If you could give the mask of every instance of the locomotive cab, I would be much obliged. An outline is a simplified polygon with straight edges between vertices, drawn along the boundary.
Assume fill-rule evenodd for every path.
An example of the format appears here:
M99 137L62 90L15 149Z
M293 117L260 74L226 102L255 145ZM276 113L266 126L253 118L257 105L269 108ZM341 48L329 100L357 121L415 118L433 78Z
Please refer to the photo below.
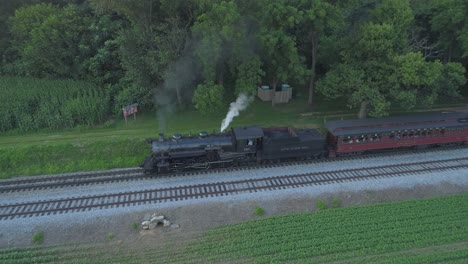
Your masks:
M245 126L243 127L236 127L232 129L235 149L236 152L247 153L256 153L257 151L262 149L263 139L264 136L263 129L257 126Z

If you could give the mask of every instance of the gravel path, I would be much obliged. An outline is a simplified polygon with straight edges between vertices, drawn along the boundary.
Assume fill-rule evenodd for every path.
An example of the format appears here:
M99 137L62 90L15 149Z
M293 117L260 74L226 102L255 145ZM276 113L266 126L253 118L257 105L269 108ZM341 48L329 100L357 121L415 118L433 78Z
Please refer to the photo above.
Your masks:
M243 202L251 200L256 202L277 200L300 196L316 196L331 193L367 191L377 191L392 188L399 188L410 189L419 186L432 186L444 183L459 186L463 189L468 190L468 169L464 170L437 172L401 177L354 182L339 183L271 191L260 192L182 201L134 206L65 214L59 214L48 216L19 218L0 221L0 247L15 245L16 237L30 238L42 226L54 226L56 232L65 232L71 226L81 223L89 224L100 219L107 219L108 225L112 224L112 220L115 216L141 212L147 210L160 210L214 202L224 202L228 203ZM196 184L217 181L235 180L310 172L387 165L391 163L404 163L442 159L449 159L463 157L468 157L467 150L443 151L442 152L418 154L419 155L409 154L387 158L373 158L364 160L342 161L310 165L288 166L290 167L223 173L216 175L211 174L198 176L148 180L149 181L123 182L111 184L47 190L31 192L13 193L0 194L1 203L11 203L59 198L136 190L171 187L169 186Z

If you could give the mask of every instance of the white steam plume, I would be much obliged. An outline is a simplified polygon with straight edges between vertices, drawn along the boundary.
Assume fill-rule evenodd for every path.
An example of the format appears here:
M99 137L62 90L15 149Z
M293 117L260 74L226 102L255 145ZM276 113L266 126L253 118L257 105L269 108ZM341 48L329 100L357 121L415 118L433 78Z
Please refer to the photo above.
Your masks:
M255 96L248 96L244 94L241 94L237 99L236 101L231 103L230 106L229 111L226 116L221 125L221 132L223 132L229 125L232 122L233 118L239 115L239 112L245 110L249 104L253 101L254 97Z

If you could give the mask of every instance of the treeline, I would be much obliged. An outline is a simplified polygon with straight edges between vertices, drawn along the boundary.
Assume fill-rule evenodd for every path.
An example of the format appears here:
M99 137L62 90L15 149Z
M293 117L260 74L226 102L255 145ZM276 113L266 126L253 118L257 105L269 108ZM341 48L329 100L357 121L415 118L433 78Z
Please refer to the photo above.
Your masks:
M292 85L299 96L307 97L309 104L314 105L314 95L321 93L326 99L347 98L349 107L360 111L361 115L384 116L393 105L409 109L418 104L430 105L443 96L457 97L464 88L468 60L468 2L464 0L262 0L144 0L140 1L120 0L3 0L0 21L5 26L0 29L1 74L39 78L85 80L103 88L116 114L123 105L137 102L145 109L156 109L161 112L192 106L203 112L218 111L230 100L241 93L254 94L258 85L265 84L274 89L283 82Z

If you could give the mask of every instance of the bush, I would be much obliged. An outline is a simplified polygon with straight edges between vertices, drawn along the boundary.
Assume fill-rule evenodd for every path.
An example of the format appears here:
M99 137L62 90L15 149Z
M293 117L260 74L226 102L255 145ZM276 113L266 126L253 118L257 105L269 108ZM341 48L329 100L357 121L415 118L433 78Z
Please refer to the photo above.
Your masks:
M107 236L108 239L113 239L115 237L113 233L108 233Z
M263 215L265 214L265 210L264 209L260 207L256 207L254 210L254 215L259 216Z
M137 222L133 222L131 226L132 226L132 228L136 230L137 228L138 230L139 224Z
M103 125L104 128L114 128L116 124L115 120L111 119L113 120L110 120L106 121Z
M43 232L39 232L35 234L34 234L32 238L32 242L36 244L42 244L44 241L44 234Z
M206 84L205 83L197 85L192 100L197 110L204 114L213 113L217 112L217 111L221 110L224 104L223 100L224 92L224 87L221 85L210 83Z
M316 203L316 207L320 210L324 210L328 208L327 207L326 203L322 200L318 200Z
M335 197L332 201L332 208L337 208L341 206L341 200L340 200L336 198Z

